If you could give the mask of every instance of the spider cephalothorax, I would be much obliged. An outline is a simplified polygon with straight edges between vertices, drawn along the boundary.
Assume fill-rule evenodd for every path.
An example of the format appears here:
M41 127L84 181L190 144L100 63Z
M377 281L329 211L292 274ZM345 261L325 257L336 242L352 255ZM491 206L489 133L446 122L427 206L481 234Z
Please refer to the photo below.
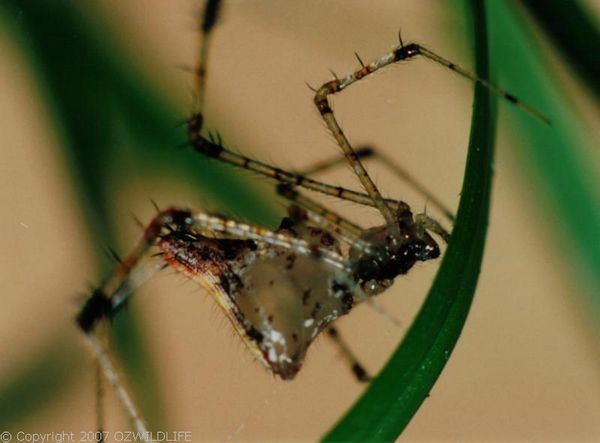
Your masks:
M439 246L423 226L415 221L408 205L401 201L397 210L397 224L379 226L366 230L360 239L370 246L360 250L353 248L350 252L350 257L355 259L355 272L361 285L368 295L375 295L390 286L394 278L408 272L417 261L425 261L437 258L440 254Z

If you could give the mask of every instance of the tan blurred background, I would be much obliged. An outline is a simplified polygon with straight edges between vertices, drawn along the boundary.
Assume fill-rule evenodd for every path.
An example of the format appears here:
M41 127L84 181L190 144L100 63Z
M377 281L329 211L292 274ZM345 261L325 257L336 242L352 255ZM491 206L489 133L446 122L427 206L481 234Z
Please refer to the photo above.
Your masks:
M501 441L600 440L600 365L598 341L578 294L585 290L572 279L567 258L562 257L536 203L536 194L524 177L513 146L519 138L506 123L505 114L517 111L501 104L494 192L489 235L480 283L464 333L443 375L401 438L406 441ZM212 47L207 103L208 125L246 141L239 149L250 156L296 170L338 152L311 102L311 93L303 82L316 86L330 78L329 68L341 75L355 67L354 50L368 61L394 46L400 26L405 40L418 41L453 61L471 66L462 17L449 14L440 0L419 1L378 1L377 7L358 1L298 2L228 1ZM42 412L14 428L34 432L94 430L93 367L71 323L78 305L76 294L98 280L88 243L104 239L86 239L77 197L60 154L60 135L54 132L25 61L0 28L0 126L2 154L0 165L1 228L4 254L0 258L3 304L0 314L0 377L6 377L56 337L67 337L74 364L90 368ZM319 438L365 388L356 383L334 346L323 338L313 345L304 368L294 382L277 381L252 359L207 294L168 270L137 294L133 308L140 313L161 384L169 430L192 431L194 441L305 441ZM354 143L372 143L420 177L449 207L457 206L469 129L472 88L467 82L426 61L415 61L386 71L342 94L334 103L344 129ZM191 103L191 79L176 66L195 63L194 4L191 0L102 1L115 27L137 49L138 61L160 67L155 79L179 100L183 116ZM340 327L370 372L378 371L396 346L424 298L438 263L425 263L400 280L378 301L404 325L398 328L365 306L340 321ZM116 185L114 217L122 226L119 249L123 254L136 242L137 230L130 217L130 211L147 221L153 213L149 197L161 204L210 204L197 198L197 191L164 177L147 177L141 169L137 176ZM384 193L407 200L418 211L427 202L375 163L368 167ZM130 429L121 407L109 395L108 430ZM335 207L366 224L379 220L370 210L343 203ZM563 69L571 95L579 96L590 122L599 115ZM330 182L356 187L356 181L346 168L324 176Z

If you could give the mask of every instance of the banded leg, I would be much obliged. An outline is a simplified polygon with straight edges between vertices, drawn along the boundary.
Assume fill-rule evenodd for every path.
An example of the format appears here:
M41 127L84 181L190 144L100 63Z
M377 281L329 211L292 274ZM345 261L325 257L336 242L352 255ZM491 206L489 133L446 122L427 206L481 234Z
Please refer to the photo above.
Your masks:
M252 240L268 244L275 247L287 249L301 255L316 257L338 268L347 272L351 272L352 270L344 257L335 252L320 246L312 244L302 239L285 234L260 227L201 213L191 214L189 212L185 222L190 230L198 229L218 232L245 240Z
M227 148L220 143L206 138L200 132L202 128L203 118L201 114L194 114L188 122L188 142L193 148L197 152L208 157L275 180L280 183L303 188L366 206L376 207L375 201L367 194L328 184L318 181L304 175L284 170L266 163L241 155ZM384 199L385 203L393 210L397 209L399 202L392 199Z
M319 112L336 140L347 160L354 170L366 192L371 197L388 224L393 223L393 214L368 174L362 163L343 132L337 121L329 104L329 96L340 92L356 82L378 70L397 62L412 59L419 54L454 71L462 76L482 85L511 103L516 105L545 122L549 124L549 119L535 109L519 100L513 95L481 78L474 75L465 69L449 61L427 49L415 43L410 43L405 46L400 39L400 45L392 51L365 65L357 54L356 55L361 67L342 78L337 78L322 85L315 93L314 102Z
M376 207L379 203L371 196L318 182L298 174L291 173L258 161L247 158L223 147L220 143L216 143L203 137L201 133L203 122L202 112L204 103L207 66L210 35L218 17L220 6L220 0L208 0L205 8L202 28L202 35L199 60L195 70L195 79L197 95L194 113L188 122L188 140L195 150L207 156L275 179L280 182L305 187L312 190L356 202L362 204ZM389 203L394 204L390 199Z
M353 373L359 382L369 382L372 378L359 362L354 354L340 335L336 328L332 326L327 328L327 334L335 343L341 351L344 358L350 366Z
M510 103L517 106L536 118L549 125L551 124L551 120L539 110L528 104L522 101L514 95L490 82L475 75L464 68L413 42L403 47L402 40L400 46L396 51L404 49L406 53L415 51L417 53L405 56L406 59L415 55L421 55L443 66L472 81L481 85Z
M204 155L265 176L293 186L298 186L328 195L352 201L359 204L381 208L382 202L369 193L366 194L323 183L309 178L303 175L286 171L263 162L257 161L236 153L217 143L202 136L200 132L202 128L203 119L201 113L195 113L188 122L188 141L196 151ZM315 103L322 114L328 115L327 120L331 130L335 132L336 139L340 138L347 151L349 144L344 143L345 137L334 118L328 103L328 96L338 92L375 71L391 64L421 55L454 71L466 78L481 84L510 102L522 108L547 123L549 122L548 118L530 106L522 102L513 95L480 78L476 77L463 68L451 62L415 43L405 45L401 43L399 47L367 65L361 64L361 68L341 79L336 79L325 84L318 90L315 96ZM364 168L357 153L350 148L350 152L346 154L356 171L363 177L363 181L369 181L368 176L364 177L362 172ZM387 213L386 220L390 218L389 212L397 208L398 202L391 199L382 199L391 208L382 210ZM444 213L450 218L450 212L444 209Z
M369 152L368 158L372 158L378 160L395 175L409 185L442 213L450 222L454 222L455 217L454 213L420 182L392 158L384 154L380 151L370 147L363 147L358 150Z
M96 361L100 368L104 377L112 387L122 405L123 405L133 424L136 432L136 436L140 441L149 442L150 434L140 414L138 409L135 405L131 396L126 389L112 362L108 353L104 348L101 343L95 332L85 333L86 341L90 348ZM99 428L101 439L103 438L102 428Z
M98 328L100 324L114 316L133 291L164 267L164 263L152 254L152 249L162 230L161 220L155 220L145 229L143 238L136 248L124 261L120 261L119 265L110 277L100 286L93 291L81 309L76 319L78 325L85 335L86 341L103 376L113 389L142 440L146 442L147 429L139 411L134 402L121 380L108 353L104 348L98 336ZM100 405L101 396L97 395L97 410L99 425L101 426L102 409ZM102 380L96 380L99 385Z
M276 187L276 192L287 200L303 208L313 223L322 228L326 229L339 235L341 239L355 248L368 253L370 249L370 245L359 238L365 230L360 226L339 215L339 214L308 197L298 192L291 185L279 183ZM329 169L341 163L345 163L345 158L338 156L334 159L324 160L301 172L299 175L306 176ZM356 154L361 155L367 154L367 151L361 151Z
M291 185L280 185L276 187L278 194L306 209L311 214L316 215L324 220L314 220L322 227L328 228L337 233L344 236L347 243L352 243L352 238L356 239L363 233L363 228L353 223L327 208L293 189ZM403 168L388 157L371 147L363 146L356 150L357 156L362 159L377 159L388 167L393 173L406 182L427 199L437 208L452 222L454 221L454 214L420 182L413 177ZM327 170L346 163L345 157L337 157L320 161L301 171L301 175L306 176ZM418 218L424 227L439 235L447 242L449 235L437 221L423 214L419 214ZM354 242L356 247L368 252L368 244L359 245Z
M195 112L203 112L205 98L207 65L211 34L217 22L221 6L220 0L207 0L204 10L202 22L200 26L201 33L200 48L198 61L194 71L195 77L195 84L196 96L194 106Z
M343 241L357 249L367 252L370 250L370 245L359 238L363 232L363 228L353 223L331 210L326 208L315 201L299 193L287 185L278 185L277 190L278 194L286 198L289 202L293 203L288 209L293 220L298 206L306 211L306 217L317 226L321 228L337 234Z
M447 244L450 237L450 233L444 229L438 221L430 217L426 213L415 214L415 223L420 226L424 229L432 232L440 236Z
M95 370L96 392L96 403L95 407L96 411L96 427L98 434L100 442L104 441L103 435L103 430L105 429L104 420L104 409L103 405L104 395L104 379L102 366L97 358L95 360Z
M320 182L304 175L286 171L256 160L251 159L231 151L220 144L205 138L200 133L202 122L202 114L196 114L189 121L189 133L190 141L195 150L211 158L272 178L285 185L279 187L279 193L287 193L289 199L297 199L299 194L293 194L293 187L301 187L345 200L368 206L377 207L376 203L369 195ZM390 212L395 211L402 202L391 199L383 199L384 203ZM435 220L431 219L434 223L430 224L440 231L435 231L447 240L449 234ZM342 220L337 214L327 210L322 210L330 213L332 223L334 218ZM347 226L351 229L351 222L346 221Z
M380 151L370 146L361 146L356 149L356 154L361 160L370 159L378 160L393 173L399 178L404 181L416 191L424 197L435 207L442 212L449 221L453 222L455 217L453 212L448 208L430 191L404 168L397 163L390 157L384 154ZM334 167L348 163L344 157L338 157L321 161L302 171L302 175L308 176L319 172L323 172Z

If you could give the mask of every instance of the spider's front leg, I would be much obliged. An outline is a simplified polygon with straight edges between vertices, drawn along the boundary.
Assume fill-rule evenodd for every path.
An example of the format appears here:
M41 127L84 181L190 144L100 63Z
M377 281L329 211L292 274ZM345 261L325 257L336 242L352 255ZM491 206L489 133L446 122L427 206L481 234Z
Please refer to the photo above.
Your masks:
M132 292L166 265L154 252L153 248L166 228L175 229L183 224L187 211L169 209L159 213L145 229L144 234L138 245L128 257L120 263L109 278L92 292L84 304L76 318L77 325L82 330L102 373L114 390L127 412L142 441L147 441L148 431L141 416L130 395L124 386L113 364L98 335L98 327L102 322L115 316L119 309L127 300ZM99 417L99 427L102 428L102 421ZM98 417L102 416L100 407Z
M87 334L92 333L102 320L112 318L134 290L140 286L157 272L165 266L164 262L151 250L165 229L174 226L173 230L185 225L185 218L189 215L189 211L171 208L159 213L144 230L144 234L138 245L128 257L122 261L109 278L102 284L94 290L83 306L76 319L77 323L83 332Z
M438 221L424 213L415 215L415 224L419 227L424 231L426 230L434 233L441 237L447 244L450 238L450 233L445 229L441 225Z

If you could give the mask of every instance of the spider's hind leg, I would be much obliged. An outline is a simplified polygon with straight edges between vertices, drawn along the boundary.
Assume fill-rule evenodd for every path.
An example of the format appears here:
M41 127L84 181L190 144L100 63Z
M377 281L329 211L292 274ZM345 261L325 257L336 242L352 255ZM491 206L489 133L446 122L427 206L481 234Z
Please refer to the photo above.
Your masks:
M164 267L164 262L157 257L153 249L164 228L172 224L177 214L172 210L160 212L146 228L142 239L134 250L113 272L102 284L93 290L77 315L76 322L82 332L98 366L98 370L110 384L127 413L137 432L145 439L147 434L147 429L139 411L125 387L112 362L108 352L104 347L101 339L102 325L115 316L121 307L126 303L133 291ZM97 396L97 403L98 425L102 427L101 391L98 387Z
M396 176L405 182L441 212L452 223L455 217L454 213L421 182L392 158L386 155L380 150L370 145L362 145L355 149L356 156L361 160L377 160L388 169ZM318 162L303 171L299 175L307 176L328 170L341 165L347 165L347 161L345 157L338 156ZM397 207L398 202L386 198L386 202L393 208ZM343 196L339 198L345 199Z
M357 152L368 152L367 158L379 161L384 166L390 170L395 176L402 180L422 196L442 213L447 220L453 223L455 218L455 213L451 210L422 183L405 168L395 161L393 158L386 155L380 150L370 146L362 146L357 149Z
M332 326L327 328L327 334L338 347L341 351L343 356L347 362L349 364L354 375L359 382L369 382L372 378L370 374L365 370L363 365L358 361L355 355L340 335L336 328Z
M194 112L199 113L203 111L206 92L206 82L208 58L210 43L210 38L216 24L217 24L221 7L221 0L207 0L203 13L201 22L199 27L201 32L201 40L198 60L194 70L195 88L196 95L194 105Z

